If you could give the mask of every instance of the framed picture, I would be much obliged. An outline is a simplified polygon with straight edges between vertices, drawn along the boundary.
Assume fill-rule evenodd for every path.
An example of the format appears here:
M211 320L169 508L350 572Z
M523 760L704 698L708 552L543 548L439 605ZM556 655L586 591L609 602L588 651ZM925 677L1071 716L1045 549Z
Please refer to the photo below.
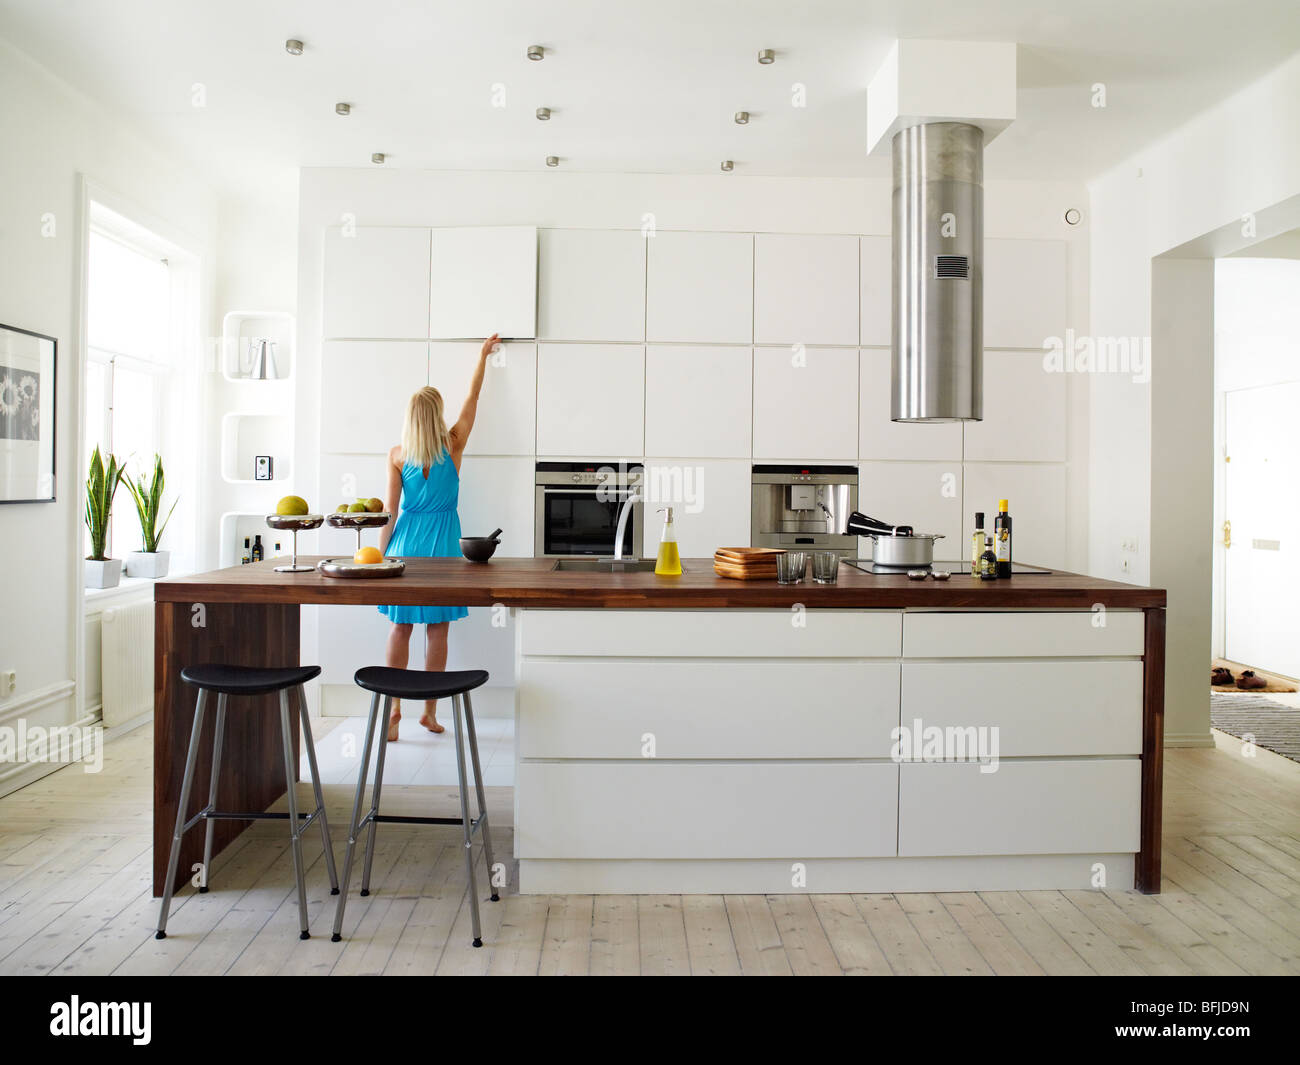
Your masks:
M55 383L57 342L55 338L0 324L0 503L28 503L51 502L55 500Z

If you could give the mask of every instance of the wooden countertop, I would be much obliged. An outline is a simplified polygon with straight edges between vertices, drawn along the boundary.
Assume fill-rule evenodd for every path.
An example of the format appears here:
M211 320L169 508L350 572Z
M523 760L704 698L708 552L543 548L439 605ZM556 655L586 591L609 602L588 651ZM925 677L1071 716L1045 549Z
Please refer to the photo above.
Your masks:
M411 558L402 577L387 579L343 579L322 577L317 573L286 574L273 571L279 559L157 581L154 590L155 602L280 604L401 605L440 605L639 609L688 608L788 608L798 602L809 608L891 609L910 608L990 609L1019 608L1088 609L1099 603L1109 608L1165 607L1166 591L1057 571L1047 575L1024 574L990 583L955 574L947 582L909 580L905 575L874 575L841 565L837 585L780 585L773 581L738 581L715 576L711 559L687 559L680 577L660 578L651 573L591 573L553 570L553 559L494 559L482 565L457 558ZM314 564L322 556L300 556L300 564Z

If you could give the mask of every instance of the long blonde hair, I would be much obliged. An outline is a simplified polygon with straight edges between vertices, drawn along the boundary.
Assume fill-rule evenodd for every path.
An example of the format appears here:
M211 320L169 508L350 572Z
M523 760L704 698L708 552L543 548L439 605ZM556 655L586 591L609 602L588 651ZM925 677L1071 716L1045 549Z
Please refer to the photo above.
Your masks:
M418 464L422 469L441 462L450 449L450 435L444 417L444 406L441 394L436 388L426 386L415 392L408 403L402 432L401 443L404 462Z

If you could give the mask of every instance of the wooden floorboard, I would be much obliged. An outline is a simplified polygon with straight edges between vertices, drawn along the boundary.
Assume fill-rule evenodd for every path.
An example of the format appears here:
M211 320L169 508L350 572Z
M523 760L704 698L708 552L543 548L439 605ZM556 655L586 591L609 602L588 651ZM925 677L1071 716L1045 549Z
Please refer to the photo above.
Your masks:
M499 902L490 902L481 846L474 845L484 946L474 949L463 849L457 828L382 825L376 842L371 895L359 897L360 859L354 869L341 943L329 941L338 897L330 896L320 835L309 830L303 841L311 940L299 941L297 898L283 822L255 823L215 860L208 894L187 885L176 895L166 940L153 939L159 902L151 896L151 735L143 728L109 745L99 775L72 766L0 800L0 974L261 974L316 975L540 974L787 975L1300 974L1300 766L1264 752L1244 757L1239 741L1217 735L1215 748L1166 751L1163 894L1145 897L1117 884L1101 890L835 895L519 896L513 846L511 789L488 788L496 854L509 876ZM455 812L454 788L385 788L386 813ZM326 788L340 874L351 787Z

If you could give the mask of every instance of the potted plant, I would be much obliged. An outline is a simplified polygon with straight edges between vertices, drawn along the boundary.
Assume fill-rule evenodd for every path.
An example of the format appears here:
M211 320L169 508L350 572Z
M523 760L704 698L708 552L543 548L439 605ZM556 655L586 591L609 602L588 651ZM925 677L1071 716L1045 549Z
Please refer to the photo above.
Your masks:
M156 455L151 481L147 482L142 475L136 482L126 475L123 479L135 505L142 533L143 550L129 553L126 560L126 573L127 577L158 578L167 576L170 552L158 550L160 539L176 505L176 500L159 526L158 522L164 489L164 471L160 456Z
M122 565L121 560L107 558L104 553L108 532L114 495L123 475L122 470L114 456L110 455L106 464L97 445L91 457L86 487L87 491L85 519L90 535L91 553L85 560L84 583L87 588L109 588L117 586L120 580Z

